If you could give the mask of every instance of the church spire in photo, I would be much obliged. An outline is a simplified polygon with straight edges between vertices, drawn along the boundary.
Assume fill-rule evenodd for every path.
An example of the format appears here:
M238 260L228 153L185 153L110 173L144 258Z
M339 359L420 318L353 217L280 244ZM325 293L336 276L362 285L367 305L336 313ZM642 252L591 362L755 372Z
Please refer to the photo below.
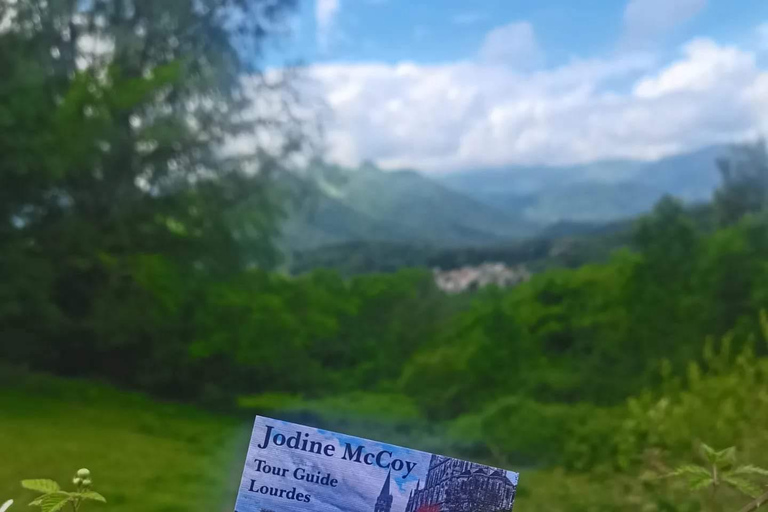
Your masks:
M391 469L387 475L378 498L377 498L374 510L374 512L391 512L391 508L393 500L390 490L391 474Z

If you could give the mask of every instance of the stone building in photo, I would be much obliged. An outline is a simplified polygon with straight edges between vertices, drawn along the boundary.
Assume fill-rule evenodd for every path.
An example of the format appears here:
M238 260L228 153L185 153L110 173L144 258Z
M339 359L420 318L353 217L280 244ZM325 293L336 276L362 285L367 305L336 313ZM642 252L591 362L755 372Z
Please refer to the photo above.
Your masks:
M418 482L416 490L411 492L405 512L502 512L511 510L517 487L508 477L505 471L474 463L433 455L431 459L426 481L422 488Z

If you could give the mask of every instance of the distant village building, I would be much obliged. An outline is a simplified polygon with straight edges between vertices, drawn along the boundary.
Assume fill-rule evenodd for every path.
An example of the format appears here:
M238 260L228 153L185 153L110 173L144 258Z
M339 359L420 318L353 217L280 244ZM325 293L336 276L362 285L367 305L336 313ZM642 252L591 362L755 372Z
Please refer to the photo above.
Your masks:
M422 489L418 482L416 490L411 492L405 512L502 512L511 510L517 487L508 477L505 471L469 462L436 455L432 455L426 481Z
M476 267L465 267L453 270L443 271L439 269L434 270L436 284L440 290L452 294L479 289L492 285L504 288L514 287L531 279L531 274L524 266L508 267L501 263L486 263Z

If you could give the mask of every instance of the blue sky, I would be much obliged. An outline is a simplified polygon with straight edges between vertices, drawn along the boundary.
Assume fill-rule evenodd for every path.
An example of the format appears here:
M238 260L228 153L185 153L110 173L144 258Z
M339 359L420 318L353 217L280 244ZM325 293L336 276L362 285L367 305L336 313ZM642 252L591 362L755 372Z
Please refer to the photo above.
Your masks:
M287 55L303 59L331 114L326 120L328 159L351 165L368 158L387 168L414 167L431 173L522 164L572 164L612 158L654 159L707 145L751 138L768 131L768 0L303 0Z
M300 9L300 20L293 51L308 62L338 61L363 61L436 63L470 58L481 44L487 33L500 25L525 20L534 26L541 45L547 53L547 64L556 65L575 57L614 52L621 43L625 30L624 17L627 3L621 0L318 0L303 0ZM694 14L666 29L648 30L644 47L670 48L693 37L703 35L736 42L753 29L757 19L768 19L768 2L761 0L712 0L708 2L685 0L667 0L657 5L683 3L694 4ZM328 35L323 37L322 21L317 18L323 12L329 12Z

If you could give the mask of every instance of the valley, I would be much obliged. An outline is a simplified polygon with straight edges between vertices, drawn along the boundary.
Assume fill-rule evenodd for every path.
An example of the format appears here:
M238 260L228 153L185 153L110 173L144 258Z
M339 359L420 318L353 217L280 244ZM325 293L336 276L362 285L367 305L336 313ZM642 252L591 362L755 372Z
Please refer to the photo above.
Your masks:
M716 160L727 152L725 147L715 146L653 162L616 161L569 167L528 167L481 170L449 174L425 174L414 171L384 171L369 163L354 169L318 163L307 170L308 190L302 205L293 209L285 225L284 246L294 253L354 244L394 244L440 248L497 247L514 244L521 240L577 235L632 218L649 211L664 194L678 197L690 205L709 201L720 180Z

